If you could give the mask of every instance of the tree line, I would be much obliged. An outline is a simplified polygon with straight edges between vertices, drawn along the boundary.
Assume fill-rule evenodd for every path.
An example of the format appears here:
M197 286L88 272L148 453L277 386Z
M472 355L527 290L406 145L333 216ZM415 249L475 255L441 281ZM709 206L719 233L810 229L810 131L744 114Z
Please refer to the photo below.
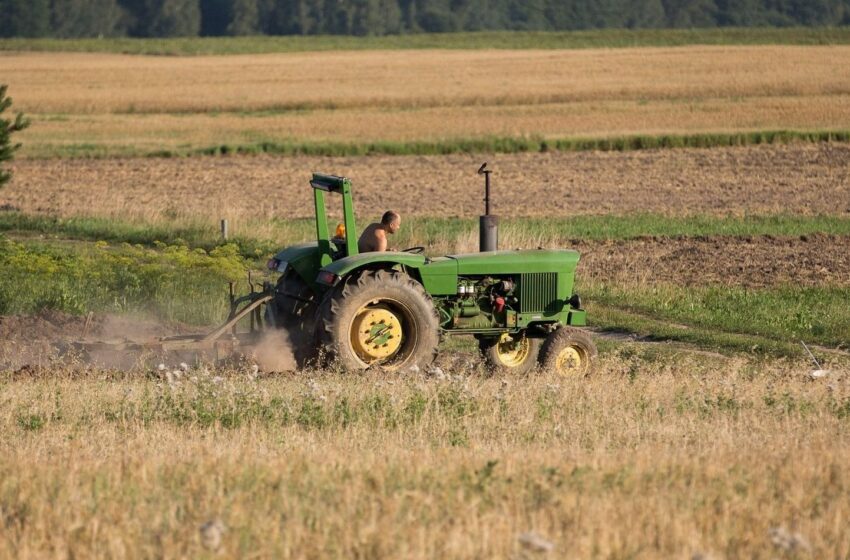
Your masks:
M572 30L606 28L704 28L730 26L827 26L850 25L850 0L0 0L0 37L144 37L265 35L382 35L406 33L497 30Z

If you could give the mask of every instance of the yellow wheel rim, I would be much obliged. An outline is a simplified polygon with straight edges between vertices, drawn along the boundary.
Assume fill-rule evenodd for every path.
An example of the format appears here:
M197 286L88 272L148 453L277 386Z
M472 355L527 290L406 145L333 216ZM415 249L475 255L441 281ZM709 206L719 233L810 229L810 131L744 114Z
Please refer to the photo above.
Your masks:
M505 333L500 339L496 346L497 355L501 363L508 367L516 367L522 365L529 357L531 350L531 343L525 336L514 338Z
M565 376L579 374L583 373L586 368L587 362L580 350L572 346L568 346L559 353L556 360L556 369L558 373Z
M382 306L363 306L355 315L350 332L351 346L360 359L369 364L392 357L399 349L401 345L403 332L400 319L389 309Z

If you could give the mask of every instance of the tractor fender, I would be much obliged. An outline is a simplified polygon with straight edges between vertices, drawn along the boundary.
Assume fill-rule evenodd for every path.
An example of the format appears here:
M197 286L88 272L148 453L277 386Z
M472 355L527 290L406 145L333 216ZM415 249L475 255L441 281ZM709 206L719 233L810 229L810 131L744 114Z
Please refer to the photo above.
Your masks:
M312 257L319 252L318 243L314 241L294 245L283 249L276 253L275 258L277 260L291 263L306 257Z
M321 253L317 242L309 242L288 247L278 252L274 258L296 272L302 278L304 282L313 287L315 282L315 272L319 266Z
M425 264L426 260L425 255L400 252L369 252L339 259L323 267L319 274L320 279L324 273L332 273L337 281L346 277L356 271L368 268L391 268L397 265L401 265L406 268L417 270ZM321 280L316 280L327 285L327 283Z

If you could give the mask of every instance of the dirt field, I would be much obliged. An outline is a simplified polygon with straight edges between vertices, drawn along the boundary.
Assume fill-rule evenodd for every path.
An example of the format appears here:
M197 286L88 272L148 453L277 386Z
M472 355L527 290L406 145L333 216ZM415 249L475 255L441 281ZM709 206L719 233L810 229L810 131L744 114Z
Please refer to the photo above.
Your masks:
M671 48L556 50L334 52L190 57L161 57L71 53L3 53L0 57L0 74L9 85L17 108L31 114L36 124L20 135L24 155L49 154L84 145L122 154L265 142L449 141L460 138L533 135L550 137L715 132L775 129L844 129L850 126L850 46L776 46L720 47L695 46Z
M638 284L713 285L744 286L754 288L782 285L823 286L850 286L850 238L841 236L813 235L796 238L779 238L760 236L743 238L727 237L684 238L680 239L652 238L604 243L579 243L574 246L582 253L580 266L583 280L608 282L627 281Z
M181 217L198 217L216 224L219 218L228 217L236 227L249 221L277 218L305 218L314 215L308 181L313 170L349 176L354 182L356 207L363 221L390 207L407 216L476 217L481 211L481 179L474 171L486 159L494 171L494 211L501 216L564 216L645 212L672 215L824 214L843 215L850 213L850 146L842 144L800 145L709 149L685 149L618 153L612 152L338 158L221 157L217 158L16 161L14 179L0 194L0 206L30 213L64 216L98 216L173 222Z

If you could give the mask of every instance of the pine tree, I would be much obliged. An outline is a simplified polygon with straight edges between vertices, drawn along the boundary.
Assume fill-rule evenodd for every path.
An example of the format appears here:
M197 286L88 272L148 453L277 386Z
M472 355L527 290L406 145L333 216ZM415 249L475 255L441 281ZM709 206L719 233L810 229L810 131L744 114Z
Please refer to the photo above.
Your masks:
M224 36L231 21L231 4L230 0L200 0L199 4L201 16L201 21L200 36Z
M717 18L718 9L714 0L662 0L670 27L686 28L699 27L715 27L717 24L716 16Z
M259 9L257 0L233 0L232 5L232 18L227 27L227 34L236 36L255 35L259 33Z
M0 0L0 37L43 37L50 34L50 7L49 0Z
M111 37L125 35L127 30L126 20L128 15L116 0L51 0L51 36L62 38L87 37Z
M22 113L18 113L13 120L0 118L0 164L13 158L14 153L20 146L20 144L12 144L11 139L12 133L20 131L30 125L29 120L24 117ZM0 115L8 109L12 103L12 99L6 96L8 86L0 83ZM11 172L0 168L0 189L11 177Z
M130 29L130 35L140 37L184 37L197 36L201 29L201 15L200 2L196 0L119 0L120 4L126 8L132 16L133 24Z

